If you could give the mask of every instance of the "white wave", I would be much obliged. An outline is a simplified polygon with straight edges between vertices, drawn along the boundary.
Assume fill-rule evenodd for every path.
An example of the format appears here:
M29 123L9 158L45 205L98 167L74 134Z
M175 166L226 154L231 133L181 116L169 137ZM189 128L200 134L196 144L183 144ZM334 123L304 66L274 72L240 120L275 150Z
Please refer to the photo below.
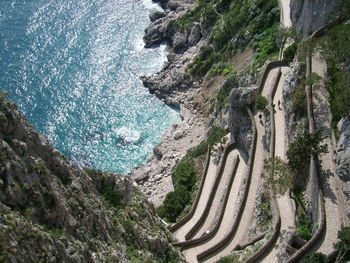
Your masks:
M118 143L125 144L137 143L140 140L141 136L140 132L126 127L122 127L117 130Z

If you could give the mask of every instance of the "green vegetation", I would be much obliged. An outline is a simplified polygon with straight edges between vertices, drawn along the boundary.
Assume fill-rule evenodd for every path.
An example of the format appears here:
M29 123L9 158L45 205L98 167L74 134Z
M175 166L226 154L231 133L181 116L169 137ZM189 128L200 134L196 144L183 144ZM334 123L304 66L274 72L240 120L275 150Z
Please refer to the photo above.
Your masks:
M335 243L335 247L338 251L338 253L336 261L337 262L341 263L342 262L349 262L350 258L350 227L345 227L340 231L338 233L338 237L340 241L336 244Z
M312 235L312 222L305 213L299 213L297 217L297 231L300 237L308 241L309 240L311 239Z
M219 91L215 99L216 113L219 112L226 107L229 103L229 95L231 91L233 88L238 86L237 80L235 75L231 75L230 79L227 81L226 82Z
M210 70L209 72L209 76L224 75L226 76L234 72L234 70L232 64L225 62L219 62L215 64L214 64Z
M118 189L116 185L110 183L107 176L103 175L102 179L101 180L101 192L102 196L106 199L107 203L112 206L117 206L121 204L122 196L121 192Z
M196 168L196 164L197 158L204 155L207 151L208 147L212 147L215 143L219 142L227 133L226 130L218 127L214 127L209 134L207 140L203 142L196 147L189 151L175 167L173 172L172 177L174 184L175 190L167 194L163 203L158 209L157 211L160 217L170 222L175 222L187 205L191 204L191 193L195 190L195 185L198 179L198 172Z
M181 185L174 190L174 191L167 194L163 205L158 208L159 217L160 216L168 220L171 222L175 222L177 218L188 203L190 200L190 193L185 186Z
M350 103L347 101L350 96L350 72L345 68L349 66L350 48L349 42L350 36L350 24L343 24L334 27L331 29L326 31L324 38L320 40L322 49L323 50L322 55L326 59L328 67L328 73L330 77L329 90L331 95L330 100L331 109L333 117L333 124L335 125L341 118L350 114Z
M291 171L288 165L279 157L271 158L264 161L264 170L263 175L265 184L265 188L270 190L270 193L277 196L284 195L288 189L292 187L293 180Z
M321 253L317 252L318 253L315 253L311 255L306 257L305 262L306 263L328 263L329 261L326 255L325 255Z
M293 90L292 99L291 108L293 112L299 115L304 116L307 114L307 97L305 89L303 85L299 85Z
M189 67L190 72L195 75L203 76L213 68L213 72L217 71L217 65L224 64L228 62L237 50L242 50L249 45L257 49L256 64L261 65L271 54L277 54L278 48L275 40L278 33L279 21L279 10L277 0L206 0L198 0L198 5L195 9L181 17L176 23L181 30L187 30L196 22L200 22L203 28L209 29L212 28L210 37L207 45L202 48L200 53ZM228 74L229 68L222 70L220 73Z
M267 98L261 95L257 96L257 97L255 101L255 105L254 106L256 110L263 111L265 110L269 102Z
M1 91L0 94L0 100L8 96L8 91Z
M323 153L328 153L327 144L321 145L324 137L319 130L314 133L308 133L306 132L298 136L296 140L292 143L291 143L287 152L287 157L289 161L289 166L296 171L300 171L301 168L307 167L310 161L310 156L315 155L319 155Z
M294 195L294 199L296 200L297 206L297 214L296 218L297 224L297 232L300 238L307 240L311 239L312 235L312 222L310 218L308 217L306 208L306 204L305 199L302 192L299 190L295 190L293 191Z
M177 165L174 172L173 171L172 177L174 184L175 188L177 186L185 186L188 191L192 191L191 190L196 181L196 170L194 164L194 160L192 156L190 155L186 155Z
M288 62L286 63L291 63L294 59L297 53L298 49L298 44L295 42L289 46L284 50L283 55L283 61Z
M40 160L35 163L35 167L34 167L36 171L40 174L45 174L46 170L46 165L44 161Z
M237 263L241 262L239 260L239 256L237 255L228 255L230 256L226 256L221 258L216 262L219 263Z

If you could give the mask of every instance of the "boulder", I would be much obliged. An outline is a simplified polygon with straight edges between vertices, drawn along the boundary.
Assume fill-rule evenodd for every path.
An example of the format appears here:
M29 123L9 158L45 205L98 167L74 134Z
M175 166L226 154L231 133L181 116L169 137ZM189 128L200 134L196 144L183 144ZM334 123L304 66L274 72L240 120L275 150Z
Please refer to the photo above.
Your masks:
M150 17L151 22L153 22L157 20L166 16L166 13L161 11L156 10L152 12L149 17Z

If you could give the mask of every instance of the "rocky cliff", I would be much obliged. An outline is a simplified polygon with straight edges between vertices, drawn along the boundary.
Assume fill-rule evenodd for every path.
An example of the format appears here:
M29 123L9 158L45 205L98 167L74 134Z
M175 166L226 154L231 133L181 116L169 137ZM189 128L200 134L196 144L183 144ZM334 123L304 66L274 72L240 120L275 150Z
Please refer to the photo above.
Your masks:
M149 204L144 196L140 193L131 179L112 173L104 173L94 170L82 170L71 163L59 152L53 148L47 139L38 133L25 117L21 114L13 103L2 97L0 103L0 262L135 262L142 258L142 262L182 262L169 244L169 239L161 221L155 214L153 206Z
M324 25L330 18L332 11L336 5L337 1L321 0L290 0L291 20L294 28L301 33L303 37L307 36Z
M346 210L346 214L349 219L350 217L350 161L350 117L347 117L340 120L338 124L338 129L340 133L340 137L337 144L337 156L336 160L337 164L337 173L343 183L343 190L346 197L347 206Z

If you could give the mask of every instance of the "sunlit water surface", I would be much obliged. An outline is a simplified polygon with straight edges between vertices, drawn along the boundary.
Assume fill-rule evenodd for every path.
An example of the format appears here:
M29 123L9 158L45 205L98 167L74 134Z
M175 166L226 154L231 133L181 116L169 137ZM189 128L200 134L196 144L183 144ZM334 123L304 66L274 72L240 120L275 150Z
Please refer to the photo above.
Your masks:
M41 133L45 134L57 148L72 160L82 165L87 165L104 170L110 170L123 173L129 172L132 168L143 164L162 135L171 125L179 120L179 114L165 105L151 94L143 86L138 76L151 74L160 70L166 59L164 47L153 49L144 49L142 39L146 27L149 23L148 14L156 7L151 0L34 0L1 0L0 5L0 87L9 91L9 97L16 102L23 113L28 117Z

